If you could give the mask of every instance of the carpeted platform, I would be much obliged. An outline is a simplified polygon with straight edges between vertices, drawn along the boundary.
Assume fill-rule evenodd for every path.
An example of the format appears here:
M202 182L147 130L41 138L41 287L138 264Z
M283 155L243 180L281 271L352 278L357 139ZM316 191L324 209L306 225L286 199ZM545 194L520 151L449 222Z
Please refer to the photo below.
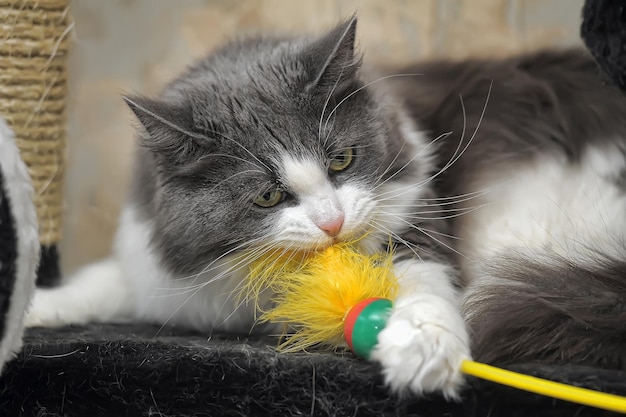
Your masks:
M27 416L50 417L89 416L387 416L598 416L615 414L522 392L479 380L471 380L462 403L449 403L439 397L419 401L409 400L401 401L390 396L382 385L376 366L354 358L349 354L306 353L298 354L278 354L273 349L276 340L213 337L209 341L204 336L144 325L91 325L87 327L71 327L60 329L34 329L27 332L24 350L9 365L0 381L0 416ZM626 372L608 371L578 367L537 367L526 365L515 369L626 396Z

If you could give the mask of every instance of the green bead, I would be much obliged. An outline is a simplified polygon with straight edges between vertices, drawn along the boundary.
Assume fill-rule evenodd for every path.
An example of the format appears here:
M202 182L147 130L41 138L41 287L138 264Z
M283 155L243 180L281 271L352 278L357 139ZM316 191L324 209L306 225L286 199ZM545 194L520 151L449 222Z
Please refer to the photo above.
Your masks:
M352 332L352 348L355 354L361 357L368 359L372 350L377 343L377 338L379 333L385 326L389 316L389 312L392 306L392 302L387 299L376 299L366 306L359 315L356 320Z

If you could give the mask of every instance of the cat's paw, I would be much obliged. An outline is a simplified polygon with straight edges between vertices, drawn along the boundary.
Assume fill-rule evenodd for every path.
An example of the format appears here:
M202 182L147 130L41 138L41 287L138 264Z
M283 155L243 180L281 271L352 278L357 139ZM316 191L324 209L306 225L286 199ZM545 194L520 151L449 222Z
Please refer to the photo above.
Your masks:
M119 263L114 259L109 259L87 266L65 281L63 285L53 288L37 288L35 292L25 318L25 326L30 327L57 327L72 324L81 325L93 322L119 321L130 318L133 314L133 299L127 282L122 275Z
M24 325L27 327L58 327L72 323L79 324L77 319L80 314L72 314L70 303L60 303L59 297L55 297L55 289L36 289L27 312L26 312Z
M394 308L385 327L378 337L378 343L372 352L371 359L380 363L386 382L395 393L402 394L410 393L417 394L439 392L449 399L457 399L464 380L460 370L462 361L470 358L470 353L467 332L461 317L456 309L444 301L433 297L419 302Z

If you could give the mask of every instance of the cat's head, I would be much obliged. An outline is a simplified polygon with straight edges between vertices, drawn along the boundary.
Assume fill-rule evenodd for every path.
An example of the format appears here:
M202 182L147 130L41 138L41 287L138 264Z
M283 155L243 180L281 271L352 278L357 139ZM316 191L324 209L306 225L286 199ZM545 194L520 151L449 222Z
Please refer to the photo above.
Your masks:
M356 21L354 17L320 37L291 39L254 38L230 44L195 64L168 86L159 98L129 97L127 102L142 124L141 143L154 171L143 175L145 181L155 181L155 186L137 184L141 188L155 188L149 200L156 225L155 243L165 252L165 261L174 269L194 270L203 266L209 254L214 257L239 247L276 247L311 250L325 247L336 241L350 240L386 227L381 220L375 223L382 190L390 191L384 181L399 181L409 168L397 174L398 166L406 165L410 146L400 139L401 121L389 117L392 113L359 77L361 60L354 48Z

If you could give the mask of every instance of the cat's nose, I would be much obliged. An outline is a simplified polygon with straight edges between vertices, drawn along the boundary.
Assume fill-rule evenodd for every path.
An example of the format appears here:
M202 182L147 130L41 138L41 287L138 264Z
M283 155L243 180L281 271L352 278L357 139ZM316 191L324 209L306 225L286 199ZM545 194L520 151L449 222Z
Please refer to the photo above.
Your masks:
M339 214L332 218L318 224L318 227L331 237L336 237L339 233L341 229L344 222L344 214Z
M310 219L319 229L323 231L329 236L334 238L339 234L344 222L344 213L338 200L333 190L330 190L329 195L320 196L316 195L308 201L303 202L305 203L307 214Z

